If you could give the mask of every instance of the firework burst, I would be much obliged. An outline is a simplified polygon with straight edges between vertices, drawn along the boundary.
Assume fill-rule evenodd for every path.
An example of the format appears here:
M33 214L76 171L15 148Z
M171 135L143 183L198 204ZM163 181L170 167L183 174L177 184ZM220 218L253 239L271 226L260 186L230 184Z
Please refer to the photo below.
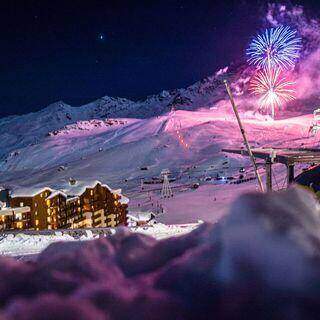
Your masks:
M286 77L284 77L280 68L270 69L266 68L257 72L250 82L250 92L260 97L259 100L259 104L261 108L267 110L271 107L272 114L273 119L274 117L275 109L279 108L287 102L295 99L294 82L286 80Z
M260 68L270 68L279 67L282 69L292 69L295 65L302 47L301 42L301 38L297 36L297 31L292 29L288 26L280 26L276 28L267 29L263 34L259 35L252 41L247 50L248 62Z

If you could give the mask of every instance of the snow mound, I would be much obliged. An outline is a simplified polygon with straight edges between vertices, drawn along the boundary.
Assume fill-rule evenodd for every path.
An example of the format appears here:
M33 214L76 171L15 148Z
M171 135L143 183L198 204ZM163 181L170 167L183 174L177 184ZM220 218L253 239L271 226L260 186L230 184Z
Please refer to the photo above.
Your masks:
M33 264L0 258L0 306L5 319L43 319L42 313L53 313L56 319L65 319L66 315L73 314L70 319L123 319L311 319L320 312L319 296L320 266L320 238L319 233L320 223L319 206L313 196L302 189L295 188L283 192L268 194L253 193L242 196L234 203L229 215L216 225L202 224L199 228L184 236L158 241L146 235L134 234L122 229L114 235L92 241L56 243L48 247ZM83 307L83 316L78 314ZM80 307L76 311L75 304Z
M106 229L105 232L97 229L91 230L84 230L81 232L74 232L74 235L59 231L47 234L31 234L17 232L16 234L4 234L0 239L0 255L20 257L38 254L45 249L51 244L62 241L64 242L75 241L86 241L96 239L105 234L114 234L120 230L118 227L114 229ZM197 223L178 225L167 225L160 223L155 223L139 227L135 227L129 228L131 232L144 234L159 240L175 236L183 235L190 232L198 227L202 222Z

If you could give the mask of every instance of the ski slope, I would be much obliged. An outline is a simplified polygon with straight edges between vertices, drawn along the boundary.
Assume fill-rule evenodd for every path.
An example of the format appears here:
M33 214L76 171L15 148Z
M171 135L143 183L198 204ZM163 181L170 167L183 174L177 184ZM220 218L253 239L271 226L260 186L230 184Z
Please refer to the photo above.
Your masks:
M140 207L153 210L157 204L161 204L165 212L158 217L159 221L169 223L180 223L195 222L199 219L211 221L215 221L223 215L232 199L243 192L255 189L255 182L247 183L243 185L214 185L211 181L205 182L202 178L218 174L237 177L241 166L250 168L249 160L238 156L226 156L220 149L232 146L242 146L242 139L233 115L226 104L222 109L204 109L196 111L181 110L169 112L163 115L145 119L124 118L113 120L118 124L109 126L96 126L89 122L81 123L80 127L75 126L63 128L55 135L47 135L36 144L18 148L15 154L1 163L0 181L3 186L17 186L58 185L72 177L78 181L97 179L105 182L115 188L122 188L124 193L129 195L132 210ZM258 118L248 111L241 114L251 145L262 147L314 147L318 145L317 136L308 136L308 130L313 119L312 115L305 115L273 121L267 118ZM177 179L173 186L187 186L194 183L200 183L200 189L181 188L174 191L175 195L173 199L165 200L159 198L160 191L140 192L141 180L159 176L161 171L167 167ZM223 163L228 160L228 169L223 169ZM150 204L146 203L146 198L151 197ZM188 147L181 143L182 138ZM213 203L210 198L217 198Z

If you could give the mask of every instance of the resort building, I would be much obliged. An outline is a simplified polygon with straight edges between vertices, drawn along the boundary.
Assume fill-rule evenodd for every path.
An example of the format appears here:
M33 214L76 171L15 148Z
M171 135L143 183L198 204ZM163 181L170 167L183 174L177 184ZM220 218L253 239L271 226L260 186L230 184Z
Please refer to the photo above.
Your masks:
M0 210L0 229L4 230L13 229L29 229L36 230L78 228L105 227L113 227L127 224L127 218L128 198L122 195L121 190L114 190L99 181L87 182L79 182L71 179L68 183L57 186L53 188L46 187L42 187L30 189L20 188L15 188L8 193L8 198L5 205L2 201L2 207Z

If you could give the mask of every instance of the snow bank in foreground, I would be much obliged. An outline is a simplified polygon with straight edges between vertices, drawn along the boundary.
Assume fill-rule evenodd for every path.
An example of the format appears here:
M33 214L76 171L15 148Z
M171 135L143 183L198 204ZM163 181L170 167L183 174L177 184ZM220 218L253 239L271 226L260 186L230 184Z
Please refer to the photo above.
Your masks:
M0 238L0 255L13 256L21 256L38 254L39 253L51 244L60 241L86 241L96 239L103 235L101 231L100 235L87 229L81 236L74 237L68 234L57 231L55 234L47 235L29 235L21 233L15 234L9 234ZM199 225L199 223L195 224L175 225L167 225L159 223L156 223L148 226L131 228L130 230L133 232L145 234L155 238L159 240L174 236L182 235L192 231ZM109 232L115 233L117 229L113 229Z
M201 319L312 319L318 316L320 309L320 216L319 207L313 196L301 189L292 189L285 192L269 194L250 194L242 196L233 204L230 214L216 225L204 224L189 234L159 241L146 235L132 233L123 229L112 236L91 241L54 243L41 253L34 263L20 262L10 258L0 258L0 307L5 318L12 319Z

